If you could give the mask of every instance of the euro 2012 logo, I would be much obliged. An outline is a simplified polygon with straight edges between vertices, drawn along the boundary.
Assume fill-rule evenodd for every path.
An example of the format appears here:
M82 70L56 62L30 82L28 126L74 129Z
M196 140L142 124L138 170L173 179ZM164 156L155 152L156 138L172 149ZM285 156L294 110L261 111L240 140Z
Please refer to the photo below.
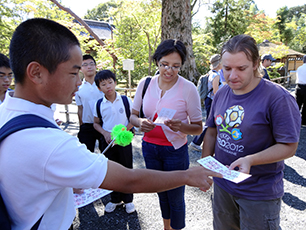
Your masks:
M222 132L226 132L230 134L234 140L238 140L242 138L242 134L240 130L238 128L241 124L244 118L244 109L242 106L238 105L234 105L227 109L224 115L224 119L222 116L223 115L217 115L215 119L215 122L217 125L222 127L223 128L218 131ZM223 121L225 121L226 126L224 128ZM233 128L230 132L228 129L228 128Z

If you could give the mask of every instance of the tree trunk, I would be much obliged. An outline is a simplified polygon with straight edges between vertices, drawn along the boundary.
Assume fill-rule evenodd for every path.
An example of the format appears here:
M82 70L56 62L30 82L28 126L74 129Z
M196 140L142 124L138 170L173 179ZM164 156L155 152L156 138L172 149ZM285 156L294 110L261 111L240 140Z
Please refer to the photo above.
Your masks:
M195 83L196 83L196 80L200 74L199 73L196 67L195 59L192 48L191 17L191 5L190 0L162 0L162 33L161 38L162 40L171 39L178 39L182 41L185 45L187 50L187 56L186 61L183 66L179 74Z

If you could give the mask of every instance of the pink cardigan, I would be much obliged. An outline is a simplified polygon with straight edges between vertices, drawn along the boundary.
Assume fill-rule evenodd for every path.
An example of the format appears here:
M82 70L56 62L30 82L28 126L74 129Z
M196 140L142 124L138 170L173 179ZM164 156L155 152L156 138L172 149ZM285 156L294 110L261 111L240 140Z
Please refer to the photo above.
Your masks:
M158 79L159 75L153 77L148 87L145 95L143 101L143 109L144 113L148 119L152 120L155 114L158 114L163 107L176 110L176 112L173 118L176 119L180 119L184 123L189 123L189 121L195 122L202 121L202 115L199 95L195 86L193 83L180 76L174 86L165 93L161 99L161 94L162 90L158 87ZM187 141L187 134L180 132L175 132L166 126L164 124L162 128L169 142L171 142L175 149L177 149L184 145ZM142 92L145 79L144 77L140 82L137 88L133 104L133 109L139 112L142 102Z

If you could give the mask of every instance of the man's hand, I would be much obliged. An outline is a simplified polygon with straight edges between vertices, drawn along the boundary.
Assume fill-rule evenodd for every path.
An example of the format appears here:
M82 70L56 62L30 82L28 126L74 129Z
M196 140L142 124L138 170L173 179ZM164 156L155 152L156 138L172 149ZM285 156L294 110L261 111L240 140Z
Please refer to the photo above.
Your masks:
M250 160L250 158L248 157L242 157L231 163L230 167L229 165L229 170L233 170L237 167L240 169L237 171L244 173L249 174L251 166L252 166Z

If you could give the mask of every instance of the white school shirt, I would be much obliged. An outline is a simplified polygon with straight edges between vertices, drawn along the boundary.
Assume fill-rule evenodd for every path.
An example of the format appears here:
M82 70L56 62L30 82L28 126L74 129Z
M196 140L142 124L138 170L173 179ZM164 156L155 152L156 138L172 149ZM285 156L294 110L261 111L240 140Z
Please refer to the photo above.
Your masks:
M72 188L97 188L104 180L107 170L107 159L104 155L91 153L84 144L80 143L77 138L59 129L49 128L29 128L12 134L3 141L0 146L0 191L13 222L13 230L30 229L43 214L43 217L38 230L67 230L71 225L75 216L75 209ZM52 109L45 106L36 104L19 98L14 98L8 96L0 107L0 127L9 120L14 117L23 114L36 114L55 124Z
M306 64L305 62L302 66L298 67L296 74L296 84L302 84L306 85Z
M126 126L128 125L129 121L127 118L124 105L122 98L118 92L116 92L116 98L113 103L109 101L104 97L101 103L100 107L100 111L103 122L103 124L102 128L107 131L111 133L112 129L115 125L122 124ZM127 96L130 107L130 113L132 110L132 103L131 99ZM94 113L94 117L98 117L96 109L95 108ZM95 107L96 108L96 104Z
M75 99L76 103L78 106L83 105L82 122L85 123L89 123L93 124L94 122L93 114L94 106L96 101L104 96L103 92L99 90L95 83L91 84L84 79L81 86L80 86L78 91L76 92Z

